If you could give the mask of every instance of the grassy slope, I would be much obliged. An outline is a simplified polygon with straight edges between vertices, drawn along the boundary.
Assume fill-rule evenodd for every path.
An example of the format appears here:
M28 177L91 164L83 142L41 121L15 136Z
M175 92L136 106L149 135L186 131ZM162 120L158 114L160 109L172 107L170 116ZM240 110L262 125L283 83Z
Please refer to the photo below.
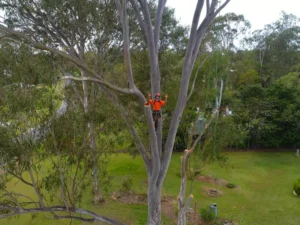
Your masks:
M223 196L215 199L205 196L203 187L216 187L215 185L196 182L193 188L193 192L198 209L205 207L215 201L219 206L219 215L225 218L232 219L241 225L251 225L255 224L262 225L296 225L300 224L300 200L292 195L292 186L294 181L299 178L300 158L296 158L290 153L262 153L240 152L238 153L225 153L229 158L229 166L224 168L215 164L207 166L204 172L207 175L215 175L238 185L238 189L230 189L218 186L217 189L223 191ZM131 176L133 180L133 189L139 192L146 192L147 187L145 181L147 180L145 170L140 157L133 159L129 156L124 154L120 154L111 157L109 167L109 171L114 177L112 184L111 190L119 189L121 182L123 176ZM128 224L142 225L146 224L147 212L147 207L143 205L125 205L110 201L108 196L105 205L94 208L87 196L82 203L82 207L90 209L104 215L116 218ZM179 191L179 177L175 175L179 170L179 159L182 154L174 154L171 163L170 168L163 187L162 195L170 195L176 197ZM45 215L40 214L35 220L32 220L30 215L20 216L20 219L1 220L0 225L10 225L14 224L27 225L32 225L43 224L47 225L70 224L70 221L57 221L45 219ZM26 190L29 194L31 189L26 189L19 183L11 182L8 187L16 190ZM170 225L173 223L168 219L163 216L163 225ZM73 221L72 224L78 224L82 225L87 223Z

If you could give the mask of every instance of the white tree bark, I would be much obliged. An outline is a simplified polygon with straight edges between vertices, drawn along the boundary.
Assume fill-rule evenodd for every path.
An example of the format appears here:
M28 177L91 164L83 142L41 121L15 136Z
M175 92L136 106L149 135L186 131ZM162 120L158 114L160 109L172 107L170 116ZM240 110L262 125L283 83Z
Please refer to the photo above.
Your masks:
M116 91L127 94L132 94L136 96L140 105L144 110L148 127L151 152L150 156L141 145L137 145L145 163L147 169L148 179L148 224L155 225L159 225L161 221L161 207L160 198L162 185L168 169L173 149L176 134L187 100L188 87L191 75L199 49L202 40L208 27L220 11L227 5L230 0L227 0L217 8L218 0L198 0L197 3L190 32L190 36L185 55L176 107L173 113L165 145L164 153L161 157L162 142L161 141L161 134L156 135L153 125L153 120L150 108L144 108L144 104L146 100L142 93L135 85L130 56L129 30L128 19L126 14L127 0L115 0L119 14L123 30L123 38L124 62L127 72L129 88L120 88L106 81L102 77L73 55L58 49L55 49L38 42L19 32L11 30L0 24L0 32L7 36L21 39L38 49L49 51L62 57L77 65L80 69L86 73L88 77L76 78L71 78L72 80L87 81L93 81L101 85ZM151 19L147 0L129 0L134 10L145 39L149 56L151 85L151 90L152 94L160 91L161 80L160 71L158 60L159 38L162 14L167 0L159 0L156 14L153 24ZM200 23L200 16L205 4L206 2L206 14ZM67 77L63 79L71 79Z

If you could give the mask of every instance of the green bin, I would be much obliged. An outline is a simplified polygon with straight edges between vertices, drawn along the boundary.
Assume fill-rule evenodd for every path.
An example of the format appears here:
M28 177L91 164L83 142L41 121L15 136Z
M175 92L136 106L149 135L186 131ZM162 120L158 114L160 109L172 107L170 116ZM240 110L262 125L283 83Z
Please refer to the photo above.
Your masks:
M214 203L210 205L209 208L212 213L213 211L214 216L217 217L217 209L218 207L216 203Z

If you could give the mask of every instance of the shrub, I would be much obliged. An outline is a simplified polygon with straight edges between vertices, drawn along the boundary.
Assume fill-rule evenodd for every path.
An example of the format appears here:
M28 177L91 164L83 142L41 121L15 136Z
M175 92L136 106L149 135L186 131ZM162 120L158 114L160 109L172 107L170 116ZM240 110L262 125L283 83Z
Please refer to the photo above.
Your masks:
M232 183L228 183L227 185L226 183L226 187L231 188L235 188L236 186L236 185Z
M294 184L294 191L299 197L300 195L300 179L298 179Z
M213 221L215 217L213 212L205 208L202 208L201 211L201 218L206 222L211 222Z
M127 192L131 190L132 186L133 183L132 178L128 177L125 177L122 182L121 189L123 191Z

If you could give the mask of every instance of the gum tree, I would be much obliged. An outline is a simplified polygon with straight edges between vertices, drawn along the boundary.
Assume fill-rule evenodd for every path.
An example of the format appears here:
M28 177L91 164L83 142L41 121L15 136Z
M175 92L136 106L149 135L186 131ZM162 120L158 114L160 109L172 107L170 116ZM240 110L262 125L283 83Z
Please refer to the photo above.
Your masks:
M130 52L130 32L127 13L129 7L133 9L145 42L146 43L150 67L150 81L152 94L161 91L161 75L158 54L160 43L160 32L162 21L162 17L166 4L166 0L159 0L156 7L156 13L152 19L149 10L149 6L150 2L146 0L115 0L116 5L123 38L122 42L125 70L128 82L121 87L107 80L103 73L95 70L74 54L74 51L67 51L61 48L46 43L41 40L33 38L33 36L25 33L25 30L14 29L5 25L0 25L0 32L5 37L21 40L27 43L33 47L40 50L47 51L60 56L76 65L80 70L84 72L85 76L77 77L66 76L61 78L82 81L88 81L97 83L102 90L108 94L112 102L119 107L122 116L128 126L131 133L134 139L139 152L143 159L146 167L148 178L148 225L155 225L161 224L161 188L169 166L177 130L184 110L187 102L187 97L191 74L196 60L201 42L210 24L221 10L231 1L227 0L219 4L218 0L198 0L195 8L188 41L185 52L181 75L180 88L177 97L177 102L171 120L166 141L163 146L162 142L161 123L160 125L158 135L156 135L153 125L151 110L143 106L146 100L143 94L136 85L134 80L135 74L133 73ZM140 138L136 129L129 119L126 113L126 108L123 107L116 93L120 93L135 96L140 108L144 110L145 118L149 133L150 151L148 151ZM82 49L84 45L74 46L75 50ZM204 19L200 20L200 15L204 15ZM1 1L3 8L6 1ZM59 35L59 32L53 36Z

